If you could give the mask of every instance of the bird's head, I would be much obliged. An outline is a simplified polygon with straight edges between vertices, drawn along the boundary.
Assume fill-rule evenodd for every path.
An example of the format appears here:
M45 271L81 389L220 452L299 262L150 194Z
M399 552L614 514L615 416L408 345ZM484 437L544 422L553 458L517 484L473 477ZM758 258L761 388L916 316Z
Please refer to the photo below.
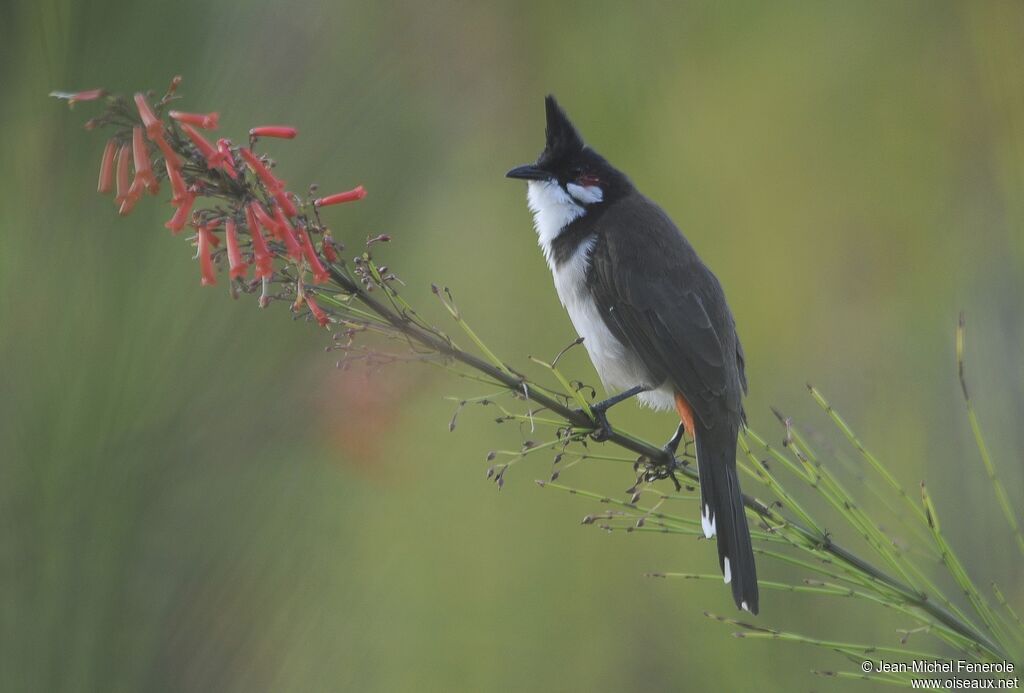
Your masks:
M506 177L530 181L531 190L536 186L557 186L560 192L575 204L583 208L608 201L628 190L630 185L626 176L612 166L599 154L585 144L571 121L552 95L548 95L545 100L546 112L546 146L535 163L515 167L506 173Z

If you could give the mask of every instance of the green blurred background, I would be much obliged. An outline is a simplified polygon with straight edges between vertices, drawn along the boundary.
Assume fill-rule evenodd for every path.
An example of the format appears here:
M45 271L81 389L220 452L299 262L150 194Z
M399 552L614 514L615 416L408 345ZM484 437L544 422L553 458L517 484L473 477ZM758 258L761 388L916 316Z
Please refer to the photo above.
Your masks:
M260 313L252 300L231 301L224 287L202 289L186 243L161 228L170 208L146 199L126 221L93 189L103 136L80 129L94 109L86 103L71 111L45 95L55 88L159 89L180 72L187 110L220 110L223 133L239 139L250 125L285 122L301 129L298 141L271 145L292 185L314 180L330 191L366 184L367 200L329 213L338 236L355 244L373 232L397 236L380 255L404 277L409 298L434 314L429 281L448 283L477 330L510 362L526 368L528 354L550 357L573 337L537 248L521 185L501 178L508 167L534 158L542 146L543 94L556 93L589 141L670 212L724 282L747 349L752 426L778 440L771 403L840 447L802 385L818 384L909 489L927 477L950 536L981 585L997 579L1020 609L1024 600L1024 574L970 439L955 377L953 330L959 309L968 312L969 376L988 440L1015 503L1024 497L1024 228L1024 6L1020 2L546 3L168 2L9 0L0 6L0 683L4 691L630 690L846 690L807 671L850 666L826 652L734 639L701 612L734 613L721 585L645 580L648 570L708 571L714 564L709 543L651 535L607 535L577 523L593 506L534 486L550 469L547 457L514 467L501 494L484 480L486 450L517 445L518 431L493 425L490 412L467 410L451 435L446 395L482 393L420 367L340 374L313 326L291 322L284 305ZM892 645L903 622L838 600L769 593L757 622ZM627 470L595 463L566 475L571 484L618 493L631 483ZM613 420L657 441L671 432L671 417L624 406ZM595 380L581 352L565 368L574 376ZM766 564L765 577L802 578Z

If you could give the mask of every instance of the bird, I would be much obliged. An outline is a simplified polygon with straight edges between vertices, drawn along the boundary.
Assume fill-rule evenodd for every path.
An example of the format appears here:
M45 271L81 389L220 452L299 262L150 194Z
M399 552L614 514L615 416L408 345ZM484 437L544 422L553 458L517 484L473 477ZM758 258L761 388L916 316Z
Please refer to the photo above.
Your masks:
M553 95L545 98L546 125L544 149L535 162L510 169L505 176L527 181L527 200L542 253L552 273L556 292L610 397L591 406L595 440L606 440L612 432L606 413L611 406L633 397L650 409L675 411L681 422L664 448L674 470L678 446L685 432L693 439L700 487L701 525L706 538L716 537L720 569L738 608L756 614L759 608L756 568L736 465L737 435L747 423L742 401L748 390L744 354L722 285L665 211L635 188L630 179L587 144Z

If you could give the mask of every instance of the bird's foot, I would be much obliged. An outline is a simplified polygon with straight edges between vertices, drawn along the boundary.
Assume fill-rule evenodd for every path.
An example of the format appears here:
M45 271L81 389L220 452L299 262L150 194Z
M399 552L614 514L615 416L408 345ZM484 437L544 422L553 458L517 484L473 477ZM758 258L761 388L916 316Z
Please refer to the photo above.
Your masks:
M606 415L606 411L611 407L620 402L650 390L649 386L641 384L628 389L600 402L590 405L591 418L595 421L595 427L590 435L596 442L603 442L609 439L613 432Z
M671 479L677 492L682 490L682 486L676 475L676 471L686 464L678 461L670 447L666 446L663 456L657 460L652 460L645 458L638 464L641 480L645 482L650 483L665 479Z
M613 431L607 417L605 409L600 407L592 406L591 413L596 425L590 436L595 442L605 442L610 438Z

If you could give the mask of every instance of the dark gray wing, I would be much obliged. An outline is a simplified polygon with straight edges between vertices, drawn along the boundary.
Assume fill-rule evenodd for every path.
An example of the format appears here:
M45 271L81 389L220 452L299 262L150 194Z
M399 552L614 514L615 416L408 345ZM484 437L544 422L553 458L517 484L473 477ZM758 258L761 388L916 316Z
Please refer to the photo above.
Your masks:
M606 325L619 340L630 347L654 377L670 381L684 396L700 420L709 427L724 414L732 421L742 420L742 356L736 336L734 322L720 284L665 213L653 203L638 194L607 209L595 225L598 238L592 251L589 284Z

